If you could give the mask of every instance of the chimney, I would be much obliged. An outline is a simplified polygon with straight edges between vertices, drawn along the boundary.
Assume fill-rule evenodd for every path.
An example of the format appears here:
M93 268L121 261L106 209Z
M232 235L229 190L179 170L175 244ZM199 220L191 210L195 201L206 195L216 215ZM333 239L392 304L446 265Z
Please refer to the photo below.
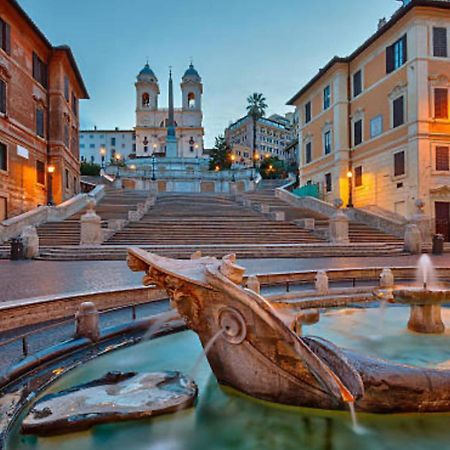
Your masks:
M378 24L378 28L376 29L380 30L385 24L386 26L387 21L385 17L384 17L380 19L379 18Z

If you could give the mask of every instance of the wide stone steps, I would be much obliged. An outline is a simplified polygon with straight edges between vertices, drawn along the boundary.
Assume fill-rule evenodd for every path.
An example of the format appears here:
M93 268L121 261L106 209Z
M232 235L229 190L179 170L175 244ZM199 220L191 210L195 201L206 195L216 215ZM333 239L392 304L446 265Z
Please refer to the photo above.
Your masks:
M188 259L196 251L200 250L203 255L219 257L233 253L240 259L253 258L303 258L369 256L390 256L403 254L400 246L384 244L372 245L354 245L336 246L325 244L312 244L300 245L290 244L288 245L235 245L218 245L214 246L202 245L156 246L139 246L139 247L166 257L181 259ZM79 260L126 260L128 246L105 246L90 248L76 246L72 247L46 248L41 249L41 259L50 260L64 260L68 261Z
M145 201L148 197L149 193L145 191L126 191L107 186L105 189L105 195L96 206L96 213L102 218L102 227L106 229L108 220L117 219L128 219L128 211L135 209L137 204ZM80 220L81 216L87 211L85 209L60 222L48 222L42 225L37 228L41 246L53 246L78 245L80 241L80 230L81 232Z

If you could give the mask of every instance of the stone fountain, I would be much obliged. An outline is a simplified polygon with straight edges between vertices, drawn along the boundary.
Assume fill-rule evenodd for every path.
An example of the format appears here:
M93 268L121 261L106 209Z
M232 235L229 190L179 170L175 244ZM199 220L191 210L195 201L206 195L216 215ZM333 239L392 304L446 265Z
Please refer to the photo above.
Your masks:
M410 317L407 328L414 332L430 334L441 334L445 332L445 326L442 320L441 305L450 302L450 290L446 289L439 289L436 285L433 275L433 270L432 263L428 255L422 255L419 261L418 272L417 277L420 287L416 288L406 288L393 291L394 302L403 304L410 305Z
M167 290L172 302L190 329L197 333L204 348L208 348L207 357L218 382L254 397L273 402L290 405L336 410L354 407L360 411L383 413L398 412L429 412L450 411L450 371L415 367L364 356L338 347L325 339L299 335L295 325L291 326L281 319L274 308L259 294L242 286L245 269L237 265L233 255L218 259L196 255L195 259L184 261L169 259L137 249L129 249L128 266L135 271L145 272L143 283L147 285L155 284ZM293 322L299 319L293 316Z

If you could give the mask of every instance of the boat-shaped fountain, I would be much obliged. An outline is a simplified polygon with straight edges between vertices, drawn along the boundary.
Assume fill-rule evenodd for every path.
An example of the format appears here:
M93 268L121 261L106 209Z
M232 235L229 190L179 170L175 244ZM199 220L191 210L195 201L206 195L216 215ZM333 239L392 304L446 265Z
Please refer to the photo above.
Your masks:
M128 265L132 270L146 272L143 281L145 285L155 284L166 289L174 306L185 321L188 327L198 334L204 348L208 348L207 357L218 382L257 398L283 404L335 410L346 409L352 404L360 411L381 413L400 412L433 412L450 410L450 371L415 367L364 356L351 351L339 348L331 342L318 338L300 335L280 317L276 310L259 294L242 286L245 270L237 265L233 256L228 256L220 260L208 257L197 257L186 262L162 257L137 249L129 249ZM297 322L299 317L292 317L293 322Z

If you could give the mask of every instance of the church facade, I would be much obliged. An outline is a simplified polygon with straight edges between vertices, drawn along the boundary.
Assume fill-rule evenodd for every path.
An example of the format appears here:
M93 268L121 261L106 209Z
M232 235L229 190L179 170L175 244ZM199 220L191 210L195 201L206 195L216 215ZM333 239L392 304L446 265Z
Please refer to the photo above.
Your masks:
M203 86L201 78L192 63L184 74L181 81L182 107L174 108L173 83L172 74L169 75L168 92L169 101L167 107L160 107L159 101L160 89L158 80L153 71L147 63L137 76L136 86L136 125L135 129L136 141L136 148L135 153L137 158L143 158L152 156L174 158L198 158L203 156L204 144L204 135L202 105Z

